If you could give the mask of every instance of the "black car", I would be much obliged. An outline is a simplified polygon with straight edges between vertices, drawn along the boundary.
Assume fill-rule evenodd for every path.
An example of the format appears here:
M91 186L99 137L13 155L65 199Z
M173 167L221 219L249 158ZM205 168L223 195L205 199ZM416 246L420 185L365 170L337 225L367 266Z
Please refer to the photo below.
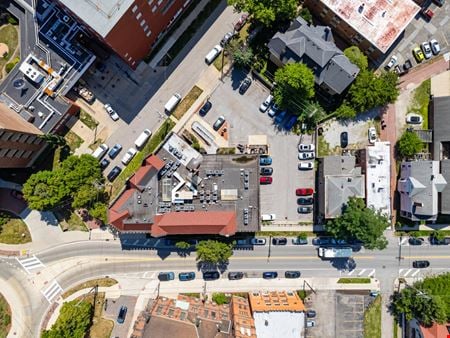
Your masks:
M213 125L213 129L216 131L218 131L222 126L225 122L225 117L223 116L219 116L218 118Z
M287 243L287 239L285 238L276 238L276 237L272 239L272 245L286 245Z
M411 245L422 245L424 241L422 238L416 238L412 237L408 239L408 243Z
M448 245L450 241L446 238L442 239L441 240L436 238L437 237L430 237L430 244L435 245Z
M278 277L278 273L276 272L263 272L262 277L265 279L273 279Z
M216 280L220 278L220 275L218 271L205 271L207 272L203 272L203 279L206 280Z
M239 92L242 96L247 91L250 86L252 82L250 78L246 78L241 84L239 88Z
M293 279L298 278L300 278L301 274L300 271L286 271L285 274L285 278Z
M120 144L115 144L110 150L108 153L109 157L112 159L113 159L117 156L120 151L121 151L122 147Z
M412 264L414 268L426 268L430 266L430 262L425 260L420 260L418 261L413 261L413 264Z
M199 113L201 116L205 116L210 109L211 109L212 105L213 104L209 101L206 101L199 111Z
M297 204L302 205L311 205L315 202L314 201L313 197L301 197L303 198L298 198L297 200Z
M306 316L309 318L315 318L316 316L316 311L314 310L309 310L306 312Z
M445 0L433 0L434 3L440 7L441 7L445 4Z
M120 167L116 166L108 173L107 177L108 181L109 181L111 182L115 180L122 170Z
M340 144L341 148L346 148L348 144L348 133L346 132L342 132L340 135Z
M232 39L234 35L233 32L230 32L226 33L220 42L220 45L223 47Z
M263 176L268 176L272 175L273 171L273 168L271 167L262 167L260 170L260 175Z
M174 280L175 276L176 275L172 272L160 272L158 275L158 280L163 281L167 281Z
M243 278L244 277L244 273L242 272L229 272L228 275L228 279L231 280L239 280Z
M117 319L117 323L121 324L124 323L125 318L127 313L127 307L125 306L121 306L119 311Z
M107 159L105 158L100 162L100 166L101 170L104 170L110 163L111 162Z

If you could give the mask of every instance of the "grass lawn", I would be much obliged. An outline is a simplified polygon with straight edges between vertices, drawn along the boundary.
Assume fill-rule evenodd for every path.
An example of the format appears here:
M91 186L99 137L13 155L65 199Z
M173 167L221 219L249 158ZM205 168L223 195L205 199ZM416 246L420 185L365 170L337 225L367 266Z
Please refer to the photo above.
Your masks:
M60 223L63 230L64 231L88 231L88 230L85 224L77 214L73 211L69 209L65 209L63 210L60 209L54 212L54 213L56 217Z
M0 293L0 337L2 338L7 336L9 332L11 323L11 310L9 305L4 297Z
M179 120L181 119L181 118L189 109L202 93L203 91L202 89L197 86L194 86L189 92L181 101L174 111L173 116Z
M92 130L93 130L97 127L99 123L89 114L83 110L80 110L80 116L79 118L83 124L84 124L89 128Z
M9 52L6 58L0 58L0 71L4 67L6 63L11 62L11 58L18 44L18 32L17 27L10 24L0 27L0 43L4 43L8 46L9 50ZM0 79L1 77L1 72L0 74Z
M428 129L428 112L429 98L431 91L431 80L429 79L423 82L419 87L415 89L411 104L409 108L409 112L412 112L421 115L423 118L422 129Z
M226 66L231 60L230 60L229 56L223 56L224 51L222 51L219 55L214 61L213 63L217 70L220 71L222 70L222 68ZM222 66L222 57L223 59L223 67Z
M71 152L73 153L76 149L80 147L80 146L84 141L78 135L71 131L70 131L64 136L65 140L66 140Z
M354 277L356 278L340 278L338 281L338 283L343 284L368 284L372 281L371 280L370 278L360 278Z
M318 138L318 155L316 156L321 157L331 154L331 151L328 143L323 135L319 135Z
M100 287L109 287L114 285L118 283L116 279L110 278L99 278L97 279L93 279L78 285L70 289L64 293L62 295L63 298L66 298L78 291L87 288L93 288L96 284Z
M113 329L114 325L113 321L108 319L102 318L102 315L104 307L105 297L105 293L101 292L97 294L96 301L94 305L94 312L92 320L92 325L89 330L88 337L93 338L109 338ZM94 300L93 294L86 297L86 301L87 301L93 304Z
M2 215L7 219L5 224L0 227L0 243L9 244L22 244L26 243L31 242L31 236L29 232L28 228L22 219L21 219L16 216L6 212L2 212Z
M367 309L364 314L364 338L381 338L381 296L377 296L371 305Z

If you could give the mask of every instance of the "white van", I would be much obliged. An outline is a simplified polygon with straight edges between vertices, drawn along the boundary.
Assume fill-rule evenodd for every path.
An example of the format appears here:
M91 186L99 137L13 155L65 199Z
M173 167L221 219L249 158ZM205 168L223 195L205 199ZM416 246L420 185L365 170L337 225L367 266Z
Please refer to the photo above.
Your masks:
M175 108L179 103L181 100L181 95L177 93L175 93L164 106L165 110L166 113L168 114L172 113Z
M98 160L99 160L105 155L109 148L106 144L101 144L92 154L92 156Z
M147 142L150 137L152 133L149 129L145 129L139 136L135 141L135 144L137 148L141 148Z
M262 221L274 221L276 219L276 215L274 214L262 214L261 217Z
M212 50L205 56L205 62L209 65L217 58L222 51L222 47L219 45L215 45Z

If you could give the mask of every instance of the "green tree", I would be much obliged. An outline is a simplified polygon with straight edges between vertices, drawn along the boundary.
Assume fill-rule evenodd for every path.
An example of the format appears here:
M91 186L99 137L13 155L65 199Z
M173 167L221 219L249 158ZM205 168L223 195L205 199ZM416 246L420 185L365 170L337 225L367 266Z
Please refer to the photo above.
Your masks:
M39 210L48 210L62 203L70 194L70 190L64 183L64 179L59 170L54 171L41 171L34 174L27 180L23 187L23 192L25 200L28 202L28 206L32 209Z
M232 249L232 245L224 243L214 240L208 240L206 241L201 241L196 245L197 255L197 261L205 263L218 264L227 262L230 257L231 257L233 253Z
M84 338L90 326L93 309L92 305L88 302L75 300L73 301L64 303L61 309L60 314L57 320L50 330L43 332L42 337L45 338Z
M248 12L256 20L266 26L270 26L279 21L284 21L293 19L296 15L298 3L298 0L228 0L228 4L234 7L238 12Z
M107 213L108 207L106 203L100 202L95 202L92 207L88 209L88 212L92 217L101 221L105 224L107 223Z
M404 158L411 158L416 154L420 152L423 147L422 141L418 135L414 132L406 130L397 142L397 150L399 155Z
M180 250L186 250L190 248L191 246L188 242L182 241L177 241L175 245L176 248Z
M228 297L223 293L213 293L212 298L213 301L219 305L228 304L230 303L230 297Z
M300 63L294 63L286 65L275 72L275 80L276 84L274 94L275 101L280 107L284 108L288 107L293 110L301 111L303 107L299 106L299 102L312 98L314 95L314 75L311 69L304 64ZM295 107L299 107L296 110Z
M435 238L436 240L441 241L445 239L445 234L444 232L439 230L436 230L431 233L431 237Z
M342 215L327 223L326 226L326 230L333 236L338 239L350 240L355 239L362 241L367 249L377 249L381 250L387 247L387 241L383 234L384 231L389 225L388 219L383 215L375 211L371 208L367 208L363 199L351 196L347 204L344 208Z
M299 239L307 239L307 233L303 232L302 232L296 237Z
M244 68L249 66L253 63L254 57L254 56L253 52L251 48L247 46L242 46L242 47L235 50L232 55L234 61L234 65L239 68Z
M77 191L82 185L87 184L93 185L96 184L101 184L103 180L99 163L94 157L90 155L85 154L78 157L73 155L68 157L61 163L60 170L62 170L64 174L64 179L65 183L71 191Z
M98 190L93 187L93 186L89 184L84 184L86 185L83 185L75 192L73 196L72 207L75 208L81 208L89 205L97 199L99 194Z
M312 25L313 19L312 15L307 7L302 7L302 9L300 11L299 16L303 18L306 21Z
M366 55L356 46L352 46L347 48L344 50L344 55L354 64L362 71L362 70L366 70L368 66L368 60Z
M58 146L63 146L67 145L67 142L64 137L54 134L47 134L49 133L38 136L42 139L47 143L53 148L60 147Z
M336 109L335 113L337 117L344 119L353 119L355 116L356 118L356 111L345 101Z

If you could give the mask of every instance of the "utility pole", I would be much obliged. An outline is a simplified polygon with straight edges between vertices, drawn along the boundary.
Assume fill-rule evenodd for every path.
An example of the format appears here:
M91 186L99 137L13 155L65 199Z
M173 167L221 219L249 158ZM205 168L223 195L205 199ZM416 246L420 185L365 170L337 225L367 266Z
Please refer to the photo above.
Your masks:
M269 243L268 254L267 261L269 264L271 252L271 248L272 236L269 236Z

